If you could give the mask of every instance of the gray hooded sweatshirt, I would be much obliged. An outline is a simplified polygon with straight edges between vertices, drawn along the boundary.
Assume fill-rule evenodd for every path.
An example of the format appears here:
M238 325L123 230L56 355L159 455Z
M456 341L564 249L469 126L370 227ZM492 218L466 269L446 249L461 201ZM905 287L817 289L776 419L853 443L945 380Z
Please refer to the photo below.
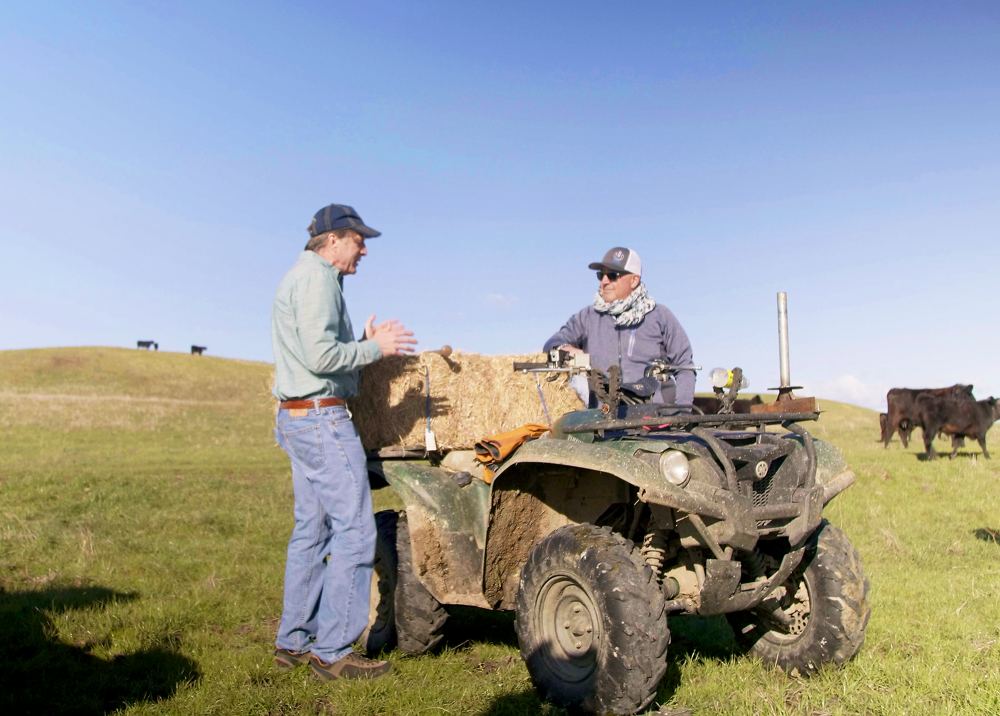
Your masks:
M645 369L652 360L659 358L676 365L690 365L693 360L692 349L687 335L674 314L664 306L657 304L636 326L618 327L614 317L607 313L600 313L592 306L588 306L572 316L560 330L545 342L543 350L547 352L563 344L568 344L579 348L590 355L592 366L605 373L612 364L620 366L623 382L635 382L642 378ZM664 383L660 392L660 402L681 405L692 405L695 386L695 373L691 369L677 372L676 379Z

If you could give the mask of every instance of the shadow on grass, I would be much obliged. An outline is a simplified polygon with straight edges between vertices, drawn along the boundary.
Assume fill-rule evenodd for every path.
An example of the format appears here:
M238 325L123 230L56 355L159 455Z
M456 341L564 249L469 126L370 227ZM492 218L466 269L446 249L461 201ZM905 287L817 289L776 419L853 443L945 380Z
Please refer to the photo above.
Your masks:
M944 452L937 452L935 460L930 459L928 453L924 452L915 453L917 460L921 462L934 462L940 460L947 460L952 459L949 450ZM955 459L969 459L975 461L981 459L986 459L982 452L978 451L960 451L956 453Z
M712 616L678 615L670 617L671 644L668 650L668 661L667 670L658 688L656 702L664 704L670 701L681 682L680 664L688 659L696 661L725 661L746 654L737 643L732 629L724 616Z
M567 714L568 712L563 709L542 701L534 690L527 690L516 694L507 694L496 698L486 710L479 712L480 716L523 716L527 714L537 715L552 716Z
M699 660L727 660L743 654L725 617L674 616L670 618L671 642L667 652L667 669L658 687L654 702L649 708L649 713L658 713L655 704L667 704L681 684L680 664L688 659ZM536 692L530 690L519 693L500 696L485 710L481 712L481 716L518 716L522 714L545 714L553 716L568 713L562 709L541 700ZM688 709L677 705L664 709L663 713L691 713Z
M977 539L988 542L991 542L995 544L1000 544L1000 530L987 527L974 530L973 533Z
M122 593L101 587L82 587L56 587L37 591L7 592L0 589L0 667L0 712L23 714L99 714L112 712L130 704L161 699L171 696L179 685L199 677L196 663L166 646L116 656L108 661L90 653L100 642L70 644L60 641L49 616L71 610L100 608L113 603L131 601L137 598L136 593Z
M442 646L458 650L469 644L479 642L516 647L518 643L514 627L514 612L493 611L471 607L449 606L449 618L445 628Z

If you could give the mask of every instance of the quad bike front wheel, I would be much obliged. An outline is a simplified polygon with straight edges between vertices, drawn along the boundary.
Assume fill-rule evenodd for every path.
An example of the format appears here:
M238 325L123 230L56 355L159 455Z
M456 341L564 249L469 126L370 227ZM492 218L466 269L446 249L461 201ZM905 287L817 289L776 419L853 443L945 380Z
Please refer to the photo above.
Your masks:
M871 609L868 599L869 583L863 572L859 554L841 530L823 520L808 541L802 562L783 585L777 588L770 598L777 600L779 613L772 616L762 609L726 615L740 646L766 663L778 666L792 674L811 675L828 663L842 665L856 654L863 642Z
M609 529L582 523L557 529L533 548L522 570L516 605L516 629L522 654L534 684L544 698L565 707L596 713L633 714L649 704L666 669L666 655L669 639L664 596L653 574L632 543Z

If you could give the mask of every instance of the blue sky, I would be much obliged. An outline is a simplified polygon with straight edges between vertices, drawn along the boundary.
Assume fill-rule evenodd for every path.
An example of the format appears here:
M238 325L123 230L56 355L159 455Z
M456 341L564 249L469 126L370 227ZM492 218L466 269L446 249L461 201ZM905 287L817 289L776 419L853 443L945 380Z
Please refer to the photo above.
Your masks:
M134 345L136 339L155 338L166 351L207 344L211 355L269 361L269 312L275 286L302 246L311 213L333 200L354 205L382 233L346 290L356 325L371 313L412 326L422 346L505 354L534 350L574 312L591 301L597 282L585 266L614 245L630 245L642 255L649 292L683 321L705 375L713 365L741 365L757 390L778 384L775 292L789 292L792 379L809 393L878 408L888 387L975 383L977 397L1000 394L996 275L1000 266L1000 5L993 3L547 3L293 3L11 2L0 5L0 349L66 345Z

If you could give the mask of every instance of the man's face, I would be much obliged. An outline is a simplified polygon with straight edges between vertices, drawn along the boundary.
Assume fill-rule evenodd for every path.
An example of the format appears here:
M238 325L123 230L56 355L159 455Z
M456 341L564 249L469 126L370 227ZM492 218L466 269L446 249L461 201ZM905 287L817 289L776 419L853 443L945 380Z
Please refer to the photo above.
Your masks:
M618 273L606 271L600 271L599 276L600 286L599 288L600 294L603 300L608 303L625 298L637 287L641 280L638 275L626 273Z
M327 257L331 264L340 270L342 274L350 275L356 273L357 267L361 257L367 255L367 250L365 244L365 238L353 231L341 238L331 237L328 247Z

